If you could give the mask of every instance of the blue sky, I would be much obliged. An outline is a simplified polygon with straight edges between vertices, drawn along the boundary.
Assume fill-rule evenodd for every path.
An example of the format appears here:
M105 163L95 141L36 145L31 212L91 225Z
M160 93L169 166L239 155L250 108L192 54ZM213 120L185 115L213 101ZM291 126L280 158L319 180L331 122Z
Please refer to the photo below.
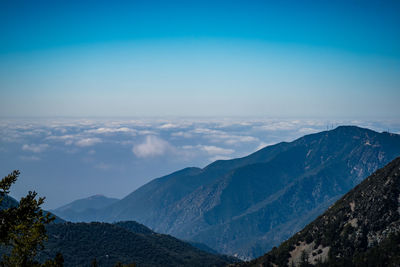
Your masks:
M400 93L400 5L398 1L0 1L0 115L5 116L246 116L320 117L325 118L351 117L398 118Z

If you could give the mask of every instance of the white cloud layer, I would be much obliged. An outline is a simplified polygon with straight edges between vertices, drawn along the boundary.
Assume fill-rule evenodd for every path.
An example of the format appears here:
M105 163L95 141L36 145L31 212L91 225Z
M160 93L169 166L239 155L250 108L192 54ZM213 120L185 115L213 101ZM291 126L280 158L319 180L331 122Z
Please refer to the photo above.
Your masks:
M300 122L296 120L292 120L294 121L285 121L269 122L262 126L256 128L258 128L265 131L277 131L292 130L297 128Z
M162 139L158 137L153 135L148 135L150 136L146 136L146 138L145 142L138 145L135 145L132 150L135 155L140 158L144 158L151 157L160 156L166 153L167 151L172 150L172 146L169 143Z
M100 128L87 130L88 133L104 134L115 133L135 133L135 130L130 128L125 127L115 128L102 127Z
M179 128L180 126L181 125L170 123L166 123L162 125L157 128L164 129L170 129Z
M219 160L228 160L232 158L230 157L229 157L221 155L217 155L215 156L214 156L208 159L211 163L212 162Z
M190 133L188 132L178 131L180 132L175 132L171 133L171 136L178 137L191 138L194 136Z
M22 146L22 150L27 151L29 151L35 153L40 153L47 149L50 146L47 144L25 144Z
M206 152L210 155L229 155L234 153L235 151L232 149L228 149L215 146L209 145L199 145L198 147L202 150Z
M99 138L84 138L80 140L79 140L75 143L77 146L84 147L92 146L96 144L101 142L101 139Z

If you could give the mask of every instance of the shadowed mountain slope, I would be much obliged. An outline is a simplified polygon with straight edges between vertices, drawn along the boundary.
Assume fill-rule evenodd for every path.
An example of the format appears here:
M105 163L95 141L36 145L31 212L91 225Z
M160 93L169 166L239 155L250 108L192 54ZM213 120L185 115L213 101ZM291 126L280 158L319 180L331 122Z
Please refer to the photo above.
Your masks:
M398 158L366 179L339 200L324 213L302 230L273 250L259 258L247 263L240 264L240 266L307 266L311 264L319 266L400 266L400 158Z

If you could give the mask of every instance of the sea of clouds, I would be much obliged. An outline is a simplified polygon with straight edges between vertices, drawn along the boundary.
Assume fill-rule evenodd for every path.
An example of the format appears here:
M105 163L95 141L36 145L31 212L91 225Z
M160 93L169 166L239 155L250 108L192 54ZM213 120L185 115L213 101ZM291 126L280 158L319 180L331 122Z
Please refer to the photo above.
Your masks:
M400 133L400 122L395 120L378 121L358 120L285 119L245 118L157 118L138 119L116 118L57 118L23 119L0 119L0 175L5 176L14 169L21 170L21 176L11 192L12 196L18 198L24 195L30 190L35 190L42 196L47 196L45 208L55 208L73 200L97 194L103 194L107 196L121 198L153 179L187 167L203 167L214 161L242 157L269 145L284 141L291 141L304 135L334 128L340 125L356 125L380 131L388 131Z

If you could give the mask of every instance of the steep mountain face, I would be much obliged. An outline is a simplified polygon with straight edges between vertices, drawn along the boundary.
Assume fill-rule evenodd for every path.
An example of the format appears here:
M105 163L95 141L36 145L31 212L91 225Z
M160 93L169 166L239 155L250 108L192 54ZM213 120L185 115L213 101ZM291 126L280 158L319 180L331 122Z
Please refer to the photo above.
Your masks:
M38 260L43 261L48 258L53 257L59 252L64 256L64 266L89 266L95 257L99 266L114 266L117 262L126 263L135 263L139 266L223 266L239 261L232 257L207 253L173 237L156 233L144 226L135 222L120 222L115 224L101 223L72 223L52 224L47 227L47 233L49 238L45 245L44 249L38 254Z
M324 266L400 266L400 158L398 158L366 179L334 204L324 213L287 241L263 256L250 262L242 264L240 266L301 266L313 265Z
M73 222L81 221L85 221L92 216L98 209L102 209L118 201L120 199L113 198L109 198L102 195L95 195L90 197L82 199L76 200L70 203L51 211L51 212L64 219Z
M203 169L189 168L152 181L138 189L123 199L96 213L92 219L109 221L128 220L136 220L159 232L170 234L182 239L203 243L221 253L236 255L242 258L250 258L258 256L288 238L315 218L336 200L377 169L383 166L400 154L400 135L385 133L378 133L370 130L352 126L342 126L333 130L305 136L290 143L281 143L267 147L244 158L215 162Z

